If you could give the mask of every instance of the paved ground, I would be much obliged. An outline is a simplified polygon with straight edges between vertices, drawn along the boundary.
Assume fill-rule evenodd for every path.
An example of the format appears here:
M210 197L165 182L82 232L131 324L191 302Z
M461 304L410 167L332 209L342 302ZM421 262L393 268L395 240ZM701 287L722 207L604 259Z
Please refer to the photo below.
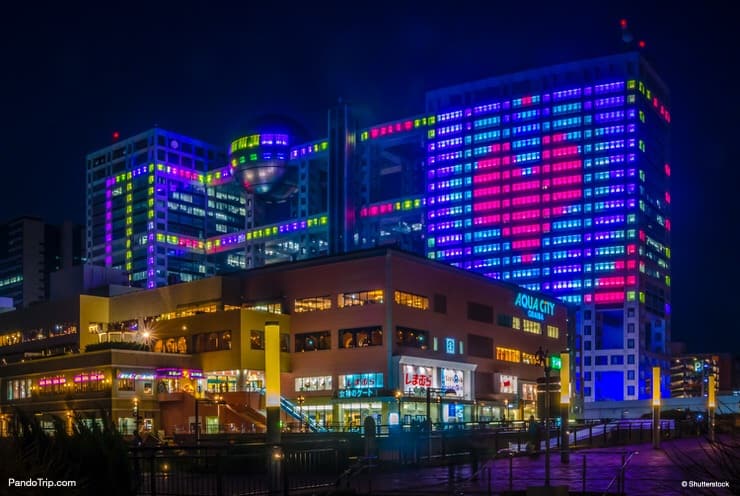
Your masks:
M661 449L653 449L651 443L613 448L583 450L571 453L569 465L561 463L559 452L551 452L550 485L567 485L574 494L584 489L584 458L585 462L585 490L590 493L603 493L609 486L609 492L616 494L618 489L617 483L610 484L618 473L623 457L635 452L626 469L624 493L628 495L667 495L712 494L721 495L740 494L740 481L727 481L735 487L727 488L701 489L688 487L691 482L725 482L720 477L728 477L716 467L715 458L706 452L707 445L697 438L662 442ZM471 468L469 464L456 467L443 466L376 472L357 477L352 485L361 493L400 493L408 496L424 494L498 494L509 489L524 490L529 486L545 484L545 455L534 457L519 457L489 461L477 481L471 480Z

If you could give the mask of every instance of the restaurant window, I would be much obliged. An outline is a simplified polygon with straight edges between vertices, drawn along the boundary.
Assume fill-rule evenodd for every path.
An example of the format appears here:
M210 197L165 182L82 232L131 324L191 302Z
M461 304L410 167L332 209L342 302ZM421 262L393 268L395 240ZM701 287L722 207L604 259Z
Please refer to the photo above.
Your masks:
M394 299L396 303L402 305L417 309L426 310L429 308L429 299L423 296L401 291L394 291Z
M302 333L295 335L295 352L302 352L323 350L327 350L331 349L330 342L330 331L320 331L316 332Z
M469 355L484 358L493 358L493 339L488 337L472 334L468 334L468 343Z
M281 333L280 336L280 348L281 352L289 352L290 339L290 335Z
M520 350L501 347L496 347L496 359L501 361L516 362L521 362L521 354Z
M277 314L282 314L282 305L279 301L275 303L257 303L245 304L244 309L248 310L259 311Z
M371 290L345 293L338 294L338 307L341 308L355 306L363 306L369 304L383 304L383 289L377 289L375 290Z
M345 329L340 329L338 333L339 337L339 348L350 348L374 346L382 346L382 335L383 337L382 327L378 326L373 327L368 327Z
M297 299L294 302L294 312L298 313L325 310L331 309L331 297L328 295L324 296L312 297L307 298Z
M117 379L118 385L118 391L134 391L135 389L135 379L132 379L129 378L125 379Z
M396 327L396 345L401 346L426 350L429 345L429 331L403 327Z
M264 350L264 331L258 330L250 330L250 346L252 350Z

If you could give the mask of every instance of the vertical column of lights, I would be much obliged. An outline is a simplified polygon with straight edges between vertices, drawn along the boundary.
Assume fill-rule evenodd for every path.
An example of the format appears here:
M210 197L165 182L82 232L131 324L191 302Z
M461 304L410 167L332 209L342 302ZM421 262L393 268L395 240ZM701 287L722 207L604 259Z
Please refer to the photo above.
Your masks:
M542 130L542 203L540 211L543 221L542 255L543 259L543 282L540 289L551 291L564 301L579 303L583 286L585 250L583 246L584 238L584 208L583 151L584 127L589 119L584 113L584 87L563 89L542 95L543 115Z
M584 177L591 187L586 190L589 203L585 205L592 210L591 229L586 235L591 257L587 266L593 278L584 280L589 286L584 297L584 302L597 304L620 303L635 298L635 292L628 289L637 285L636 277L629 271L635 268L635 262L630 260L636 253L635 239L636 231L629 226L636 221L635 216L630 214L635 205L636 186L633 181L637 174L634 168L636 145L634 119L637 110L629 105L635 103L629 92L630 84L623 81L618 81L593 86L593 129L589 130L591 142L586 145L588 155Z
M502 151L509 151L501 160L502 192L506 198L502 201L502 233L504 237L503 280L510 280L529 289L542 290L541 278L546 271L542 266L544 238L551 230L550 216L546 208L549 201L549 181L546 177L547 170L544 166L550 152L544 148L550 143L542 119L549 116L549 109L546 105L545 95L527 95L503 103L504 110L502 136L506 140L502 145Z
M125 174L125 190L124 188L125 197L125 268L128 273L130 281L132 276L131 272L132 268L132 254L133 220L132 212L133 186L132 174L130 171Z
M154 197L155 183L155 168L153 163L148 165L147 184L147 237L146 241L147 251L147 288L152 288L156 287L156 232L155 228L156 224L155 217L155 201Z
M112 197L112 189L116 182L116 177L110 177L106 179L105 194L105 236L104 240L105 246L105 260L104 262L106 267L112 267Z
M455 110L427 118L428 126L436 126L427 131L428 143L427 158L427 244L426 251L429 258L443 260L455 266L464 266L463 227L467 225L465 219L472 209L469 204L470 196L469 190L471 163L464 164L463 139L463 110Z

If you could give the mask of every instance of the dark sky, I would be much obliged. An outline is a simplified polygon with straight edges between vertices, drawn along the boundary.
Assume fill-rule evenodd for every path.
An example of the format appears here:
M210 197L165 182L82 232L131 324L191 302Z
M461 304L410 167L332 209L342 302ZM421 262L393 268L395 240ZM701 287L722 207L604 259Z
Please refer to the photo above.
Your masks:
M463 2L417 2L398 0L390 2L236 2L165 3L116 2L115 6L75 6L73 1L6 14L0 34L2 45L2 104L4 128L0 138L3 178L0 184L0 222L21 215L36 215L55 223L69 218L84 224L84 154L110 143L114 129L126 137L156 125L226 146L256 114L285 113L296 118L318 138L325 136L327 107L339 97L356 103L363 126L424 112L424 90L528 68L609 54L619 50L619 19L624 17L647 44L646 52L672 91L673 335L697 351L740 351L740 329L733 316L738 307L734 282L740 279L735 243L739 209L740 163L731 161L731 149L738 150L740 113L736 72L739 45L735 16L720 3L685 9L676 2ZM203 7L208 3L227 4L219 8Z

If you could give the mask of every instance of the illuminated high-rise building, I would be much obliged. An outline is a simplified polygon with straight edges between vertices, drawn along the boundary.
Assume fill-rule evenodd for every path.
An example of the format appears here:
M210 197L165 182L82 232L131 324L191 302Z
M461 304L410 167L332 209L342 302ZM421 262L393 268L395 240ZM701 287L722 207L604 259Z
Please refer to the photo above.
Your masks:
M434 137L428 142L426 248L427 257L549 294L581 307L574 344L578 377L576 387L586 401L648 398L651 394L650 367L659 365L664 369L663 392L669 394L670 288L670 200L669 125L671 119L666 86L638 53L623 54L518 73L428 92L427 111L436 115Z
M230 143L227 156L217 147L157 129L115 144L88 157L88 254L93 262L129 271L133 285L153 287L224 272L390 244L451 265L552 295L579 308L571 341L576 392L586 401L650 398L651 367L658 365L664 370L661 388L666 396L670 393L668 345L670 341L670 220L669 99L667 87L637 51L517 73L428 92L425 114L370 126L356 122L350 105L341 104L330 110L326 138L302 143L291 127L266 121Z
M211 236L244 230L245 199L238 186L231 184L231 173L223 149L186 136L155 128L89 154L87 158L87 255L93 264L125 270L129 275L132 285L149 288L201 278L228 267L244 267L244 254L220 254L206 257L206 239Z

